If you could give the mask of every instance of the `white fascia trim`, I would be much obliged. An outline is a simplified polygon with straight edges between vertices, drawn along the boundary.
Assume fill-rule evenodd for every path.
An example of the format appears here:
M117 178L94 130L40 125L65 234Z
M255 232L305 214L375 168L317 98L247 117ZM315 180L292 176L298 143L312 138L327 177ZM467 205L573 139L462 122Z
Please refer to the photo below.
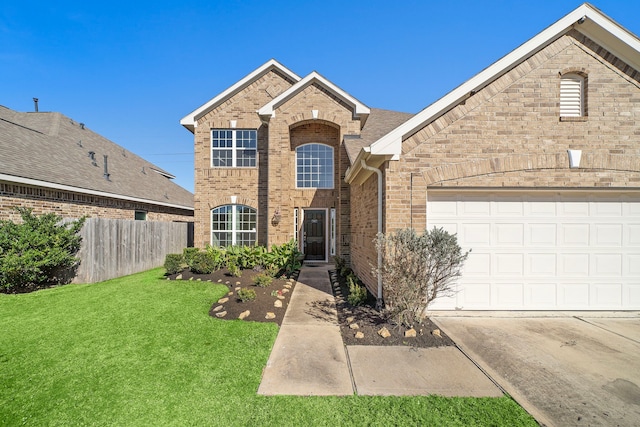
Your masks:
M631 49L636 57L636 62L640 60L640 40L622 27L588 4L583 4L575 10L567 15L484 70L417 114L406 122L371 144L371 153L377 155L388 155L399 156L401 152L401 144L404 139L434 120L474 92L482 88L521 61L541 49L567 31L575 25L577 29L587 35L600 33L604 34L608 33L615 37L615 42L620 45L617 50L610 46L611 41L603 46L612 50L614 54L618 51L623 51L625 46ZM582 17L586 21L582 24L576 24ZM631 65L635 62L627 59ZM593 40L598 41L601 37Z
M47 188L84 194L116 199L138 202L161 206L176 208L192 211L194 211L193 207L161 202L152 200L121 195L105 192L87 189L49 182L3 174L0 174L0 181L3 181Z
M149 169L167 178L171 179L175 179L175 176L169 173L159 169L149 166Z
M365 105L314 71L295 84L287 90L259 109L258 113L262 118L275 117L275 110L281 105L293 96L308 86L314 83L318 83L324 87L353 108L354 116L366 115L370 114L370 109Z
M299 76L272 58L267 62L230 87L197 109L187 115L180 120L181 125L192 131L195 129L197 120L204 114L241 90L255 80L272 69L276 69L284 74L296 82L300 80Z

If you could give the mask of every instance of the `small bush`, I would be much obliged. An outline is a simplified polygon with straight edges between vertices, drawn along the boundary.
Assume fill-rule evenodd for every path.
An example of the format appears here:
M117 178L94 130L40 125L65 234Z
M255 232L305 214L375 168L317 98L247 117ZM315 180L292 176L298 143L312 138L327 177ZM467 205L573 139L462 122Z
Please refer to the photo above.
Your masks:
M254 278L254 282L256 286L261 287L267 287L272 283L273 279L272 277L265 273L257 274Z
M190 267L191 272L195 274L209 274L216 270L217 265L213 258L206 252L198 252L192 256Z
M342 274L342 270L346 267L346 262L345 258L338 256L334 256L334 263L336 271L340 274Z
M200 252L200 248L188 247L183 249L183 254L184 262L191 268L195 255Z
M367 291L365 287L358 284L358 279L354 275L350 275L347 279L349 287L349 294L346 300L353 306L358 306L364 304L367 298Z
M164 267L168 275L176 274L180 272L184 269L184 256L181 254L167 254L165 258Z
M255 290L247 288L243 288L237 291L237 298L242 302L246 302L255 300L257 296Z
M229 273L230 274L235 277L241 277L242 273L242 272L239 266L233 262L230 262L227 266Z
M79 259L75 256L80 248L81 240L79 233L85 221L84 217L75 221L63 223L62 217L52 213L36 216L32 214L32 210L27 208L16 208L23 222L19 224L6 220L0 220L0 290L9 291L29 291L52 285L69 282L73 276L73 270L78 264Z
M419 235L412 229L401 230L387 235L380 233L376 240L376 249L382 253L383 262L380 270L374 269L373 274L382 274L383 282L383 294L387 315L398 323L410 327L421 321L429 304L436 298L455 294L454 281L461 275L461 271L470 251L464 252L458 244L456 234L451 235L443 229L434 227L431 231L425 231L424 235Z

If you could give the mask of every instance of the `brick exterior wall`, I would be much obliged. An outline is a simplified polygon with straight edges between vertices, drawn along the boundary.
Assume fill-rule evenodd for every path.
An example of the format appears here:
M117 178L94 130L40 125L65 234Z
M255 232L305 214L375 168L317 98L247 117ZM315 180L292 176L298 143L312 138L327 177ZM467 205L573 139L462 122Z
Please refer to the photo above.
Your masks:
M232 203L232 196L236 197L236 203L250 206L258 210L257 238L259 244L268 245L285 243L294 237L294 209L314 208L319 209L336 209L336 249L338 255L348 257L350 233L349 186L343 181L349 162L342 141L345 134L360 134L360 120L354 119L352 109L323 88L313 84L305 88L281 105L267 124L262 123L256 111L294 84L273 70L262 76L199 119L195 132L195 246L203 247L210 243L211 228L210 213L213 208ZM231 120L236 120L236 129L258 129L258 165L254 168L211 168L211 128L229 129ZM295 149L301 145L312 142L321 143L334 147L334 188L325 190L296 189ZM272 224L271 220L278 209L281 219L278 224ZM312 110L318 110L318 118L312 118ZM330 232L326 229L327 243Z
M432 122L404 141L401 159L387 163L385 190L385 230L390 231L411 226L418 230L425 229L428 189L445 188L513 188L594 189L613 188L638 190L640 181L640 73L633 69L580 33L573 31L558 39ZM583 118L559 119L559 95L560 75L576 70L587 76L587 116ZM365 238L354 257L358 264L375 259L375 247ZM352 189L354 203L375 199L375 191L367 182L360 193ZM569 169L567 149L582 149L582 161L579 169ZM354 208L353 224L360 223L375 210ZM357 270L371 288L375 280L361 272L364 268L358 265ZM365 229L358 225L356 239L366 236Z
M135 210L147 212L147 221L188 222L193 222L193 212L187 210L122 200L30 186L6 182L0 182L0 219L16 221L21 217L12 208L19 207L33 208L34 214L55 213L65 218L78 218L84 216L115 219L135 219Z

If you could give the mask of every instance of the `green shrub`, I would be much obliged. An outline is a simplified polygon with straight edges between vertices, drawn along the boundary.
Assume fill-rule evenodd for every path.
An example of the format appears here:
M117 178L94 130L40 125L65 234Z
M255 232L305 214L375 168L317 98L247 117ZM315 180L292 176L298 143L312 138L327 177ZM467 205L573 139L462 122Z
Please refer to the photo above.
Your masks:
M353 306L358 306L364 304L367 298L367 291L365 287L358 284L358 278L354 275L349 275L347 280L349 287L349 294L346 300Z
M0 221L0 290L9 291L20 291L33 290L43 287L68 282L72 279L73 275L71 270L77 266L79 260L74 256L80 248L81 238L78 234L84 224L85 218L70 222L62 223L62 217L52 213L45 214L38 216L33 215L31 209L23 208L16 208L23 222L19 224L6 220Z
M255 300L257 296L255 290L247 288L243 288L237 291L237 298L242 302L246 302Z
M184 269L184 258L183 254L167 254L165 258L164 267L168 275L176 274L180 272Z
M346 262L345 258L338 256L334 256L334 258L333 258L336 271L340 274L342 274L342 270L346 267Z
M261 287L267 287L272 283L273 279L274 278L265 273L257 274L254 278L254 282L256 286Z
M468 257L470 251L464 252L458 244L456 234L451 235L443 229L434 227L431 231L425 231L424 235L419 235L412 229L405 229L386 235L379 233L376 242L376 249L383 255L381 270L374 269L373 274L382 274L383 284L383 293L387 316L394 319L397 323L410 327L421 321L428 306L435 299L442 296L451 296L455 294L454 281L461 273L462 266Z
M190 267L191 272L197 274L209 274L216 270L217 266L215 261L208 252L199 252L193 255Z
M184 262L191 268L195 255L200 252L200 248L188 247L183 249L183 254Z
M242 272L239 266L234 262L230 262L227 266L227 268L230 274L235 277L241 277L242 273Z
M213 261L215 265L215 270L222 268L222 266L226 265L227 258L226 249L220 247L207 245L205 252L206 251Z

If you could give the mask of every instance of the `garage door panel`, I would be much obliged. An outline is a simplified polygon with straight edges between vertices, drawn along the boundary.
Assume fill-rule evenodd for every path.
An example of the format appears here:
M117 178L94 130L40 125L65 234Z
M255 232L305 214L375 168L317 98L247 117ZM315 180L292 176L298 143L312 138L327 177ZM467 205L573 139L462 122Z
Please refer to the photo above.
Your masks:
M589 203L584 201L580 201L582 198L570 197L565 201L561 203L557 203L558 209L558 216L565 217L589 217Z
M559 245L571 247L579 246L586 247L590 245L590 225L587 223L566 223L560 224L559 237Z
M632 276L636 277L640 276L640 254L629 254L626 258L625 266L624 270L626 276Z
M492 301L492 305L497 308L514 309L522 308L524 305L524 293L523 291L524 285L519 283L509 282L511 283L496 283L493 287L493 292L494 300Z
M537 309L552 309L557 307L557 283L553 282L534 282L525 284L524 288L525 306Z
M623 236L623 228L622 224L594 224L592 227L593 245L600 246L622 246Z
M476 251L472 251L467 259L465 263L464 268L465 277L470 277L481 276L488 277L491 273L491 253L484 253Z
M605 254L601 253L592 255L592 276L612 276L621 277L623 268L622 263L622 255L618 254Z
M491 243L491 226L487 223L468 223L460 225L458 235L461 245L472 247L489 247Z
M558 274L561 277L588 277L589 273L589 253L559 253Z
M481 307L486 308L491 307L491 300L492 288L490 283L478 283L474 283L465 285L463 290L458 294L457 307L465 308L470 307Z
M609 284L593 284L592 291L593 300L591 304L594 308L599 308L603 309L620 307L622 304L622 283L611 283Z
M494 262L493 265L494 276L511 276L516 275L521 277L524 273L524 258L523 254L505 253L495 253L492 257Z
M493 228L495 231L495 244L503 246L503 245L510 246L514 245L517 246L522 246L524 243L524 224L520 223L496 223Z
M625 244L635 246L640 246L640 224L631 224L626 227L626 234L625 232L626 238Z
M559 283L559 306L568 309L578 309L588 307L590 302L589 297L589 283Z
M533 246L556 246L557 242L557 224L541 223L538 224L534 223L529 223L527 229L528 230L526 244Z
M483 198L470 198L461 203L459 201L457 208L458 214L467 217L485 217L490 216L491 212L491 203Z
M546 276L555 277L557 274L557 257L555 253L529 253L527 256L528 261L526 271L525 269L526 274L533 276Z
M609 196L584 193L563 194L558 192L514 194L497 192L456 194L429 192L427 206L429 229L436 225L458 234L458 243L466 250L473 250L463 270L463 275L458 282L461 290L457 296L441 305L442 308L485 309L549 309L572 310L607 309L640 309L640 208L640 196L633 194Z

